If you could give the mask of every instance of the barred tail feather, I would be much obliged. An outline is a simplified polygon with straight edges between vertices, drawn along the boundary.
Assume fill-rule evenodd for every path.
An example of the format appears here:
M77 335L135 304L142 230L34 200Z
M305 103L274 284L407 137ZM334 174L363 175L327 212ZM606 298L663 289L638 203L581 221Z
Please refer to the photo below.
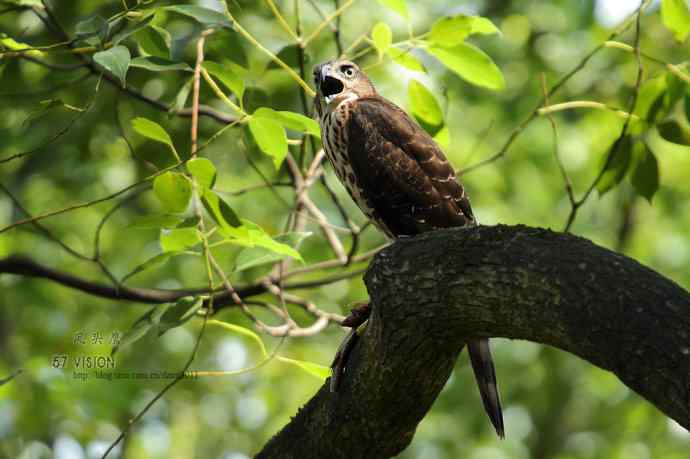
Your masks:
M489 338L468 342L468 350L475 377L482 399L485 409L499 437L504 439L504 427L502 410L495 371L491 355L489 343Z

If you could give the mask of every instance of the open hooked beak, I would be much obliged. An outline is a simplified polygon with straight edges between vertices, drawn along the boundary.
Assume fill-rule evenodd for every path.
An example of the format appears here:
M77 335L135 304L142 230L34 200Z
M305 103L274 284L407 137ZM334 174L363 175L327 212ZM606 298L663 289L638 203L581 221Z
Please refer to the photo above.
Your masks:
M341 93L344 89L344 84L339 80L329 75L330 71L330 65L322 65L317 71L318 86L327 104L328 104L333 100L335 96Z

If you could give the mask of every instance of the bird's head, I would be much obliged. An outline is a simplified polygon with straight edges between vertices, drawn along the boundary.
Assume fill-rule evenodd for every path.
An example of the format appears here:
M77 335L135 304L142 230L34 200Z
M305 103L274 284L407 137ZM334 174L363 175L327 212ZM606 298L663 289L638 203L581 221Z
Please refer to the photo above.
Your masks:
M331 110L345 100L351 100L376 94L375 88L368 78L355 63L347 60L332 60L316 66L313 73L315 84L317 89L316 104L317 109L320 116L326 109Z

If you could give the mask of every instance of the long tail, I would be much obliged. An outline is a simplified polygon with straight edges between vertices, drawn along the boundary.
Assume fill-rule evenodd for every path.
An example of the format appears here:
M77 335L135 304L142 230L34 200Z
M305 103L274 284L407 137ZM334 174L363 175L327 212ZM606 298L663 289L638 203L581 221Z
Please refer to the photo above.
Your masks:
M503 417L499 394L497 385L497 381L489 344L489 339L482 339L474 341L468 342L468 350L476 381L481 395L485 410L489 417L499 437L504 438L504 428Z

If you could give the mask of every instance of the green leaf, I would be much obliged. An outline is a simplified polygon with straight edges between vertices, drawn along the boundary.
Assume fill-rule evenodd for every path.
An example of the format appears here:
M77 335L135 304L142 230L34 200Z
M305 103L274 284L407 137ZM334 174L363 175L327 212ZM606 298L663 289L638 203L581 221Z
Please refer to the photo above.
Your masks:
M268 118L251 116L248 124L249 129L258 147L266 154L273 158L273 162L276 169L280 167L287 154L288 150L287 138L283 126L276 120Z
M638 160L632 173L631 182L637 193L644 197L651 203L653 197L659 187L659 172L657 159L653 152L645 145L643 157Z
M669 119L657 125L658 132L664 140L676 144L690 146L690 132L680 124L678 120L674 119Z
M75 27L75 39L80 40L95 36L98 36L100 41L102 42L107 38L109 26L107 21L102 17L98 15L95 15L77 23ZM118 44L114 42L113 44Z
M211 75L219 79L221 83L231 90L240 101L242 100L244 94L245 88L244 82L241 76L236 72L236 68L241 66L235 65L229 65L232 63L221 64L210 61L205 61L202 65Z
M212 162L205 158L193 158L186 163L186 168L202 187L211 189L215 183L217 174L216 168Z
M187 177L180 173L172 172L169 171L156 177L153 184L153 188L156 195L163 205L166 210L175 213L180 213L186 211L192 196L192 186L190 181Z
M377 0L380 4L394 11L406 19L409 19L409 12L405 0Z
M443 63L448 68L470 83L493 90L501 90L505 88L505 81L502 72L491 59L491 58L478 48L468 43L461 43L451 48L446 48L432 45L427 48L429 52Z
M232 29L233 27L229 20L225 16L225 15L215 10L194 5L173 5L171 6L163 7L162 9L175 12L192 18L203 25L210 27L223 27Z
M462 42L470 35L471 29L471 22L469 16L461 15L452 17L448 16L438 19L433 25L427 39L431 43L441 46L453 46Z
M380 60L383 56L390 47L392 43L392 32L389 26L382 22L378 22L372 29L371 35L374 46L378 53Z
M387 51L388 56L397 64L410 70L420 72L426 72L424 65L411 53L411 49L407 50L402 50L394 47L390 47Z
M321 380L324 380L330 376L331 372L329 367L310 362L292 359L280 356L276 356L277 360L294 365L298 367L306 372L311 375Z
M144 314L136 320L128 330L124 332L121 338L111 350L111 356L116 354L121 349L128 347L146 335L151 328L157 325L159 319L169 305L165 304L163 305L158 305L150 309Z
M116 34L111 40L113 45L117 45L122 41L132 35L135 34L141 30L148 27L155 17L155 12L148 15L137 21L134 21L130 24L122 31Z
M126 76L131 60L131 56L129 50L124 46L119 45L104 51L98 52L93 55L93 59L98 65L117 78L123 87L125 86Z
M191 227L189 228L178 228L169 230L165 229L161 231L159 240L161 247L164 252L177 252L184 251L193 247L202 241L197 229Z
M170 59L170 50L172 39L169 33L164 28L153 25L142 30L137 33L136 41L145 54L166 59Z
M440 146L444 148L448 148L450 144L450 133L448 128L445 124L434 134L433 138Z
M642 84L639 91L635 112L640 118L652 122L655 120L663 103L664 92L666 89L666 81L664 77L658 77L649 79Z
M443 113L436 99L433 95L426 87L416 80L410 80L408 88L408 96L410 103L410 109L415 118L420 121L434 127L440 127L444 122Z
M602 196L617 185L624 178L628 171L631 161L634 143L630 136L626 136L619 141L614 142L606 156L603 159L604 163L609 154L611 157L603 172L601 178L597 184L597 189L600 196Z
M428 41L434 44L445 47L451 47L463 42L469 36L473 34L493 34L500 33L499 29L487 18L475 16L458 15L456 16L446 16L436 21L432 27L428 37Z
M152 269L163 266L171 257L180 252L163 252L152 257L136 267L122 278L121 281L123 283L133 276L146 270Z
M177 226L185 220L182 217L173 215L148 215L136 218L128 225L129 228L140 229L150 229L173 228Z
M219 226L219 230L224 236L236 238L245 241L248 237L248 231L238 217L232 208L216 193L208 189L203 192L202 203L207 211L213 219Z
M178 163L180 160L170 136L164 128L157 123L148 119L141 117L137 117L132 120L132 128L139 134L151 140L167 145L171 150Z
M282 254L265 247L258 246L243 249L237 256L235 260L235 271L242 271L257 266L278 261L289 255ZM297 250L305 238L309 237L313 233L307 232L290 232L275 237L274 241L288 246Z
M661 15L663 24L674 33L675 39L679 42L684 42L690 32L690 11L686 0L661 0Z
M270 236L258 225L243 218L242 222L249 232L248 240L253 245L265 248L277 254L289 256L297 260L304 261L298 251L288 245L275 240Z
M690 91L689 89L684 98L684 109L687 122L690 123Z
M175 97L175 101L173 107L174 110L181 110L185 105L192 87L193 81L193 77L189 78L181 88Z
M141 56L133 59L130 63L130 67L135 67L157 72L166 71L192 71L192 68L184 62L175 62L155 56Z
M254 112L252 116L273 120L278 122L285 128L299 132L303 132L320 138L320 128L318 123L313 119L298 113L287 111L276 111L267 107L260 107Z
M473 16L472 19L471 30L471 34L480 34L485 35L500 34L501 32L491 20L485 17Z
M159 337L169 330L182 325L194 316L203 306L203 297L185 297L180 299L172 306L166 309L159 319L158 328L158 335Z

